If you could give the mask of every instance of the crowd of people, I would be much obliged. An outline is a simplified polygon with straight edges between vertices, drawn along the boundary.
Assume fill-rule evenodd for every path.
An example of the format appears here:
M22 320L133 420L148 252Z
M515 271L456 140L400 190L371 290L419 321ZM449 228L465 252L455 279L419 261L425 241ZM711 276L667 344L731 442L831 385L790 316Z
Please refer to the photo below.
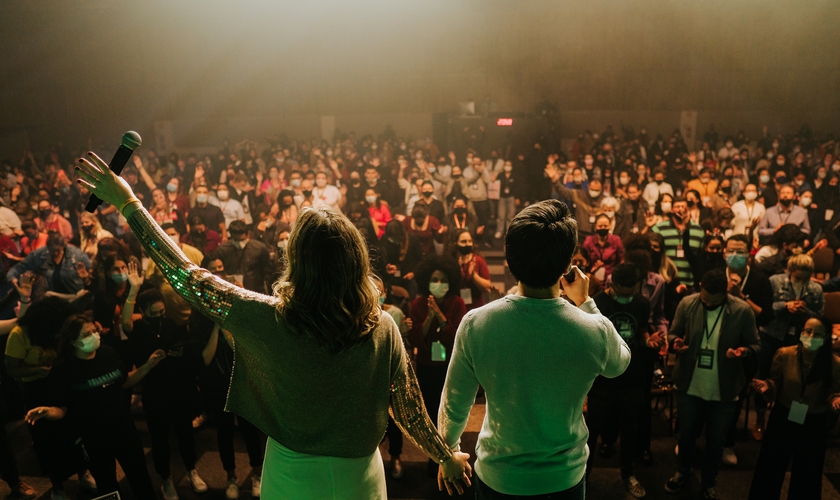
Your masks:
M815 280L814 254L829 255L828 278L840 269L840 162L837 143L807 129L750 140L743 132L722 139L710 128L699 148L690 152L678 130L666 137L608 127L603 133L582 132L567 150L548 151L540 139L524 152L475 144L464 151L442 151L430 140L403 140L388 130L380 136L340 136L333 141L272 139L264 146L251 141L223 145L215 155L169 154L138 150L122 174L148 212L191 263L249 291L270 295L284 270L290 232L307 207L327 207L343 213L367 243L371 270L379 279L379 306L394 319L413 362L428 415L452 420L441 400L462 318L503 294L493 286L482 250L501 246L516 213L546 198L564 201L576 220L579 239L570 259L589 279L590 295L633 353L629 368L614 378L598 377L588 394L589 470L599 456L610 456L619 440L621 477L631 495L641 499L647 493L634 474L634 464L650 462L652 373L672 354L680 429L676 471L664 489L679 492L692 473L696 439L706 430L701 485L704 498L715 498L719 463L736 464L735 428L744 400L755 397L758 418L751 434L763 443L750 498L778 498L789 461L793 459L790 498L819 498L826 437L840 407L840 362L833 353L832 325L823 315L823 292L840 290L840 279ZM164 500L179 498L171 473L170 434L174 433L191 488L199 494L209 488L198 472L193 429L210 417L216 428L227 498L239 498L233 448L236 427L248 447L251 495L259 498L266 439L256 423L224 411L233 365L234 339L218 322L197 310L149 257L118 206L105 204L92 214L83 211L89 193L73 168L77 152L55 148L41 159L28 151L19 162L3 160L0 184L0 258L6 278L0 290L0 331L6 335L5 370L12 417L21 403L43 474L51 479L53 499L64 499L64 482L75 473L82 488L106 492L118 490L114 461L118 460L137 498L157 497L130 409L141 403L152 445L154 468ZM0 468L14 495L32 499L35 491L19 479L4 431L0 433ZM402 477L402 431L392 418L387 426L390 476ZM429 476L437 476L439 461L429 459ZM88 391L91 379L106 390Z

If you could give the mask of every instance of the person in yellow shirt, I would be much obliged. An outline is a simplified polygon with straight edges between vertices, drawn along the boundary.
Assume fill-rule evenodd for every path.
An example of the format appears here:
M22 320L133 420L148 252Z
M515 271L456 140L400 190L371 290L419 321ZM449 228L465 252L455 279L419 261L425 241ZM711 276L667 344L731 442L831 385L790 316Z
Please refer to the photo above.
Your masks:
M706 168L700 171L697 178L688 182L686 190L696 190L700 195L700 200L703 206L708 206L713 195L717 194L718 182L712 178L712 169Z

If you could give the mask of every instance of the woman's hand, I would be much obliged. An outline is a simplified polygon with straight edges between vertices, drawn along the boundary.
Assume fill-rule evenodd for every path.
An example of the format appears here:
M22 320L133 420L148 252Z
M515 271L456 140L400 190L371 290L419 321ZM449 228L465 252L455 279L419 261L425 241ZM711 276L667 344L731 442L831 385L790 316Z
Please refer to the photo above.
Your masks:
M22 302L27 302L31 300L32 286L34 279L34 274L27 272L20 276L20 279L13 279L12 282L19 295Z
M138 289L144 282L144 278L139 274L138 269L137 263L133 262L128 262L128 280L132 289Z
M80 158L76 169L80 176L77 182L86 188L106 203L119 207L128 199L134 197L134 193L126 181L112 172L106 162L93 152L87 152L87 158Z
M429 295L428 300L428 309L430 314L433 314L440 320L444 317L433 295Z
M451 497L456 490L460 496L464 494L464 484L467 487L471 486L472 468L468 461L470 455L465 453L455 452L452 457L441 465L438 470L438 481L439 491L443 491L444 486Z

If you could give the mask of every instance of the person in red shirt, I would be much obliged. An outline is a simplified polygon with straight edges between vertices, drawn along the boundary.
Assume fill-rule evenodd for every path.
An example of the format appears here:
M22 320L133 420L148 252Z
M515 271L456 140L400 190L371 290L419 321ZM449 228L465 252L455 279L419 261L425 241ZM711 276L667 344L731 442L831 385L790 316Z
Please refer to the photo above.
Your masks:
M36 249L46 246L47 238L47 234L44 232L39 232L37 224L33 221L27 220L22 222L21 227L24 235L21 239L21 250L24 257Z
M428 214L428 207L423 204L416 204L413 209L410 217L405 218L402 222L408 234L414 234L419 240L421 245L422 253L424 257L435 254L435 247L434 242L443 243L447 229L445 226L441 226L440 222L435 217Z
M484 294L490 290L491 285L489 269L484 258L480 255L474 245L470 231L463 229L458 231L450 254L459 261L462 280L460 294L468 311L485 305Z

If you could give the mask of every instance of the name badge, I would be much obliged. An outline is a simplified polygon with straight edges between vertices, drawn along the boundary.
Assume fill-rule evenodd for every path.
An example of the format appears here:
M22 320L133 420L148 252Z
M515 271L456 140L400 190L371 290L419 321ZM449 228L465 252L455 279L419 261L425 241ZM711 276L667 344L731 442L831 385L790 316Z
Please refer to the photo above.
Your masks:
M793 401L790 410L788 417L789 421L799 424L804 424L805 419L807 415L808 409L808 405Z
M469 288L461 288L460 293L461 297L465 304L465 305L469 305L472 304L472 298L471 289Z
M437 341L432 343L431 350L431 360L441 362L446 361L446 357L447 355L445 346L441 343Z
M714 361L714 357L715 353L714 350L708 349L701 349L698 360L698 368L709 369L713 369Z
M825 212L825 219L826 221L830 221L833 217L834 213L834 210L832 209L826 209Z
M401 276L401 272L399 268L397 268L394 273L394 277L396 278L400 278Z
M791 336L795 336L797 332L795 326L792 326L788 329L787 334L787 335Z
M677 248L676 251L676 258L685 258L685 253L683 249L681 248Z

